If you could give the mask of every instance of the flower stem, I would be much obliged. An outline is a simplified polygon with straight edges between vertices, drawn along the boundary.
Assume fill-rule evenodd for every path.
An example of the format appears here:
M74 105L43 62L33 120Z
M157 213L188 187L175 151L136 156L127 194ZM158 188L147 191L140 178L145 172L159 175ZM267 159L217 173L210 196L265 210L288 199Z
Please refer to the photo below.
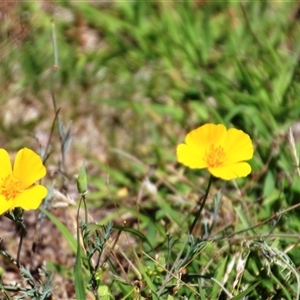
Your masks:
M200 197L199 201L199 205L201 200L201 204L198 212L190 228L189 232L191 235L197 222L200 216L205 204L212 182L213 178L212 174L209 179L208 186L207 186L205 194L203 199L202 202Z
M23 238L24 238L26 234L26 230L24 225L23 223L19 225L23 226L21 228L21 232L18 248L17 252L17 256L16 263L17 261L17 266L19 269L21 265L20 264L20 258L21 250L23 242Z

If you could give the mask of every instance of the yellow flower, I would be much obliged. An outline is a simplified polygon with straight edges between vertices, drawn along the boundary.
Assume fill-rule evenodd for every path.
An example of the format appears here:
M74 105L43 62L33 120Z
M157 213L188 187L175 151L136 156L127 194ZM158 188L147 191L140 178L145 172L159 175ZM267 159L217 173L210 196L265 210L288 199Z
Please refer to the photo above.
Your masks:
M0 148L0 215L7 211L11 210L17 207L21 207L25 210L36 209L38 208L43 198L45 198L47 194L47 189L41 185L34 185L34 183L42 178L46 175L46 169L43 164L41 158L33 151L27 148L23 148L17 153L14 164L13 169L11 164L9 155L6 150Z
M251 159L253 156L253 145L249 135L240 130L232 128L227 131L224 125L206 124L187 134L184 144L177 145L177 157L179 162L191 168L199 168L197 169L207 168L208 170L213 176L226 180L247 176L251 171L250 165L244 161Z

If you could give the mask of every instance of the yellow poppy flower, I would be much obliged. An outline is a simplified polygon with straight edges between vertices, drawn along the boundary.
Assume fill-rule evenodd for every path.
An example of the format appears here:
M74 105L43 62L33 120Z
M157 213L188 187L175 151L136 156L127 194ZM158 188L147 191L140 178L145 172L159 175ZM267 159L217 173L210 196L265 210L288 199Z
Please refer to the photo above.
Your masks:
M251 168L249 164L245 162L253 157L253 145L249 135L240 130L232 128L228 130L221 124L206 124L188 133L185 139L185 143L178 145L177 150L177 157L179 162L191 168L199 168L197 169L207 168L208 170L213 176L226 180L247 176L251 172Z
M47 194L47 188L41 185L35 185L34 183L42 178L46 175L46 170L39 155L27 148L23 148L17 153L13 168L11 164L9 155L6 150L0 148L0 166L1 164L0 173L0 215L7 211L11 210L17 207L21 207L25 210L36 209L38 208L43 198L45 198Z

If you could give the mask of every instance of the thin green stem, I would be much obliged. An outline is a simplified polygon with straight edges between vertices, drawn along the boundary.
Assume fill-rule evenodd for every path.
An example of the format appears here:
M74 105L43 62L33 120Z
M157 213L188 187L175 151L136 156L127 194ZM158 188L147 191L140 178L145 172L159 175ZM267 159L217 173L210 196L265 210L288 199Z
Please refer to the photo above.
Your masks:
M52 40L53 44L54 60L54 64L52 70L51 81L50 86L52 101L53 106L54 110L54 113L57 113L57 109L56 100L54 92L54 78L56 73L58 69L58 53L57 40L55 28L55 24L53 20L52 21Z
M88 222L88 210L87 206L86 199L85 195L82 195L82 201L84 205L84 210L85 224L89 223Z
M203 209L208 196L209 191L212 183L213 177L211 174L208 184L203 200L201 201L201 198L199 200L200 207L198 212L190 228L189 232L191 235L197 222L200 216ZM200 205L200 200L201 202L201 204Z
M26 233L26 230L24 225L22 222L21 227L22 225L21 229L21 233L18 247L17 253L17 257L16 261L17 263L17 267L20 268L20 258L21 250L23 242L23 239Z
M54 120L53 120L50 132L49 137L47 141L47 143L45 147L45 149L42 156L43 160L43 163L44 165L49 156L48 154L48 150L50 146L51 140L54 132L54 128L57 120L60 109L60 108L56 111L55 115Z

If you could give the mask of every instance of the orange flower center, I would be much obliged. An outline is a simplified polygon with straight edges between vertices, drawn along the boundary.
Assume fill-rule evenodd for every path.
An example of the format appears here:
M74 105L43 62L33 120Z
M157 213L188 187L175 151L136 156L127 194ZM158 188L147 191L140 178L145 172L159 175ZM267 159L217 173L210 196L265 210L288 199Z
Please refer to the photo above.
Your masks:
M225 155L226 154L223 147L221 146L219 146L211 145L209 149L206 153L205 162L206 162L208 167L212 168L221 166L223 163Z
M9 175L2 179L2 182L0 186L0 194L2 195L8 200L14 199L20 191L21 184L20 180L16 178L11 175Z

